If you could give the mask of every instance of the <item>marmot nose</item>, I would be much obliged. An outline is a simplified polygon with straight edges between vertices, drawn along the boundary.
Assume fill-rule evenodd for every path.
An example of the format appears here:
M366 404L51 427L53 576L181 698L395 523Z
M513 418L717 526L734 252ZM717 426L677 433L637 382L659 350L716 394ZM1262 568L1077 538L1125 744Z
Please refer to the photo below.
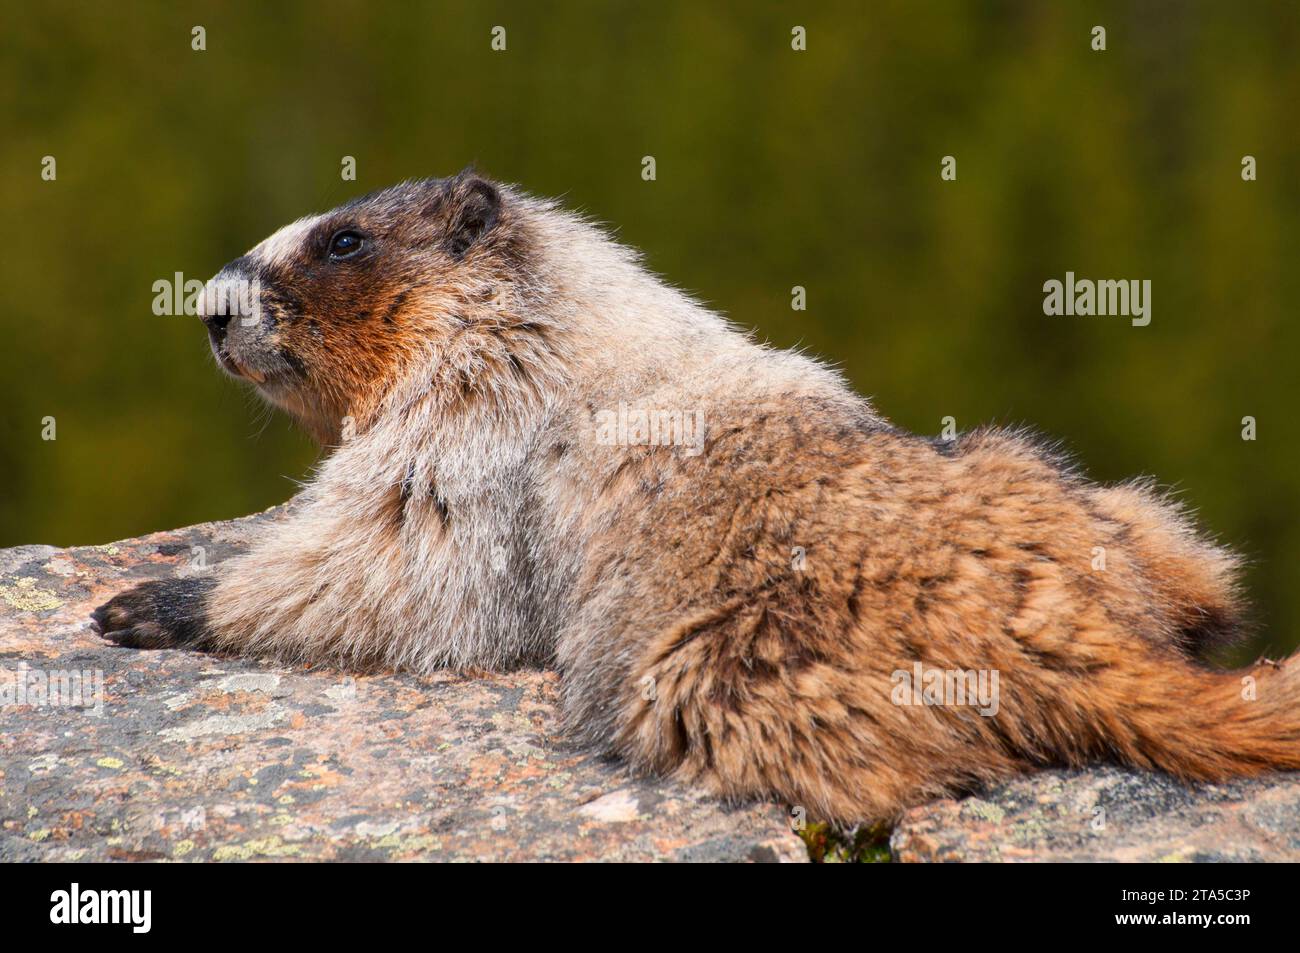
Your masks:
M223 332L234 316L256 317L258 304L258 291L255 280L251 280L243 259L238 259L224 267L205 287L199 301L198 315L211 332Z
M207 313L206 309L200 313L200 317L203 322L209 329L214 330L223 331L227 326L231 318L231 314L224 310L219 313Z

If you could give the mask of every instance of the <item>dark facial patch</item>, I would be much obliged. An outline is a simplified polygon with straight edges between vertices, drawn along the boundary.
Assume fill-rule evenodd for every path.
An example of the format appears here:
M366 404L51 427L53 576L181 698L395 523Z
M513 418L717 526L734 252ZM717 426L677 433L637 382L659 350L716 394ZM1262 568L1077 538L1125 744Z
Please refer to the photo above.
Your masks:
M319 216L294 238L282 237L236 262L242 272L259 282L263 321L233 328L223 346L234 363L225 367L255 381L266 395L300 419L323 443L336 439L337 422L374 401L401 355L423 350L431 336L458 334L476 322L464 312L500 288L506 274L528 280L530 262L526 236L501 189L469 170L450 178L409 181L359 198ZM362 244L344 255L330 253L340 234L354 234ZM501 365L523 373L517 361L498 356ZM509 348L491 341L493 354Z

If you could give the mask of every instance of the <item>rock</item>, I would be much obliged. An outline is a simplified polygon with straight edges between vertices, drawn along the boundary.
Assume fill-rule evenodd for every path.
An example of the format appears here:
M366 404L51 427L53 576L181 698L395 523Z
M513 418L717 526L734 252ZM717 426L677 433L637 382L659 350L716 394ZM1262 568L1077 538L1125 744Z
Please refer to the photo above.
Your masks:
M0 670L0 822L0 861L337 859L344 860L701 860L802 861L808 854L778 804L728 807L674 783L630 778L619 766L572 747L557 732L555 674L541 671L488 674L443 673L431 678L288 667L181 651L140 652L108 646L88 627L88 612L137 580L205 571L246 547L255 528L279 515L275 510L246 519L202 525L107 545L67 549L36 545L0 550Z
M557 732L555 674L547 672L364 676L178 651L139 652L106 645L88 626L88 611L137 580L205 571L246 547L256 527L280 515L272 512L93 547L24 546L0 551L0 861L337 859L344 860L807 860L807 852L779 805L726 806L671 782L630 778L619 766L572 747ZM1300 775L1190 787L1163 776L1103 767L1085 771L1045 771L959 799L942 799L907 812L889 839L895 861L1300 861Z
M909 811L892 833L890 843L893 859L905 862L1073 861L1172 862L1300 861L1300 773L1220 784L1187 785L1163 775L1103 767L1083 771L1050 770L1018 779L966 798L940 800Z

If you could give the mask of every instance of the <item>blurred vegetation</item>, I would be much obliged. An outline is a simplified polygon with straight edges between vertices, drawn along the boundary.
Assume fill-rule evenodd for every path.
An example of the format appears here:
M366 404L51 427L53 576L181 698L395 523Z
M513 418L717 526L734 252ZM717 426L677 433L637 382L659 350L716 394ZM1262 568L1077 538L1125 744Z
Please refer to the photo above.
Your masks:
M196 319L152 315L153 282L179 272L202 279L285 222L405 177L449 174L469 164L612 222L658 272L773 341L830 358L900 426L935 434L948 414L964 429L986 420L1026 424L1062 438L1099 480L1149 473L1179 490L1212 532L1245 552L1261 625L1254 651L1292 649L1300 637L1300 593L1292 583L1300 541L1296 372L1300 229L1300 8L1294 2L1200 3L911 2L814 4L620 3L318 3L46 3L0 12L0 200L9 229L0 258L0 475L0 543L93 543L257 510L289 497L315 460L314 447L213 367ZM1152 279L1153 323L1134 329L1125 318L1044 317L1041 284L1070 270L1082 277ZM808 52L790 50L793 24L807 27ZM492 26L507 27L508 52L489 49ZM1259 181L1241 181L1244 154L1258 157ZM958 181L940 181L942 156L957 157ZM340 181L342 156L356 156L358 181ZM641 181L641 156L656 156L658 181ZM808 288L808 310L791 311L791 286ZM40 180L42 156L57 157L58 181ZM1107 51L1090 50L1092 25L1107 27ZM1258 418L1258 441L1240 439L1244 415ZM207 51L191 51L192 26L206 27ZM57 419L57 441L40 439L45 416Z
M891 828L886 825L863 825L851 831L842 831L824 822L807 824L796 832L808 849L810 860L815 863L890 863L892 858L889 843Z

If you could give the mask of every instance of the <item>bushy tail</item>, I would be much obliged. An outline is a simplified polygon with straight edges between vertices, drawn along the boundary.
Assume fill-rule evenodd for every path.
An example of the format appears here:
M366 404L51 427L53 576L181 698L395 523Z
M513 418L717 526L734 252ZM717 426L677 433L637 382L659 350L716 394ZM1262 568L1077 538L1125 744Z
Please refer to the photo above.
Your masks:
M1281 662L1259 662L1253 668L1232 672L1210 672L1184 660L1152 659L1144 654L1097 680L1091 721L1095 734L1092 741L1132 766L1158 769L1189 780L1219 780L1281 769L1300 769L1300 657Z
M1107 663L1087 685L1097 742L1132 765L1158 768L1186 778L1219 779L1281 768L1300 768L1300 655L1282 663L1264 662L1237 672L1214 672L1199 665L1192 657L1218 645L1226 645L1241 638L1242 597L1239 582L1240 558L1203 538L1186 510L1145 481L1086 489L1095 516L1104 518L1091 531L1098 534L1105 525L1122 527L1110 548L1130 555L1129 574L1108 574L1104 604L1114 607L1145 605L1146 615L1130 619L1105 638ZM1146 640L1130 633L1137 628L1149 633Z

